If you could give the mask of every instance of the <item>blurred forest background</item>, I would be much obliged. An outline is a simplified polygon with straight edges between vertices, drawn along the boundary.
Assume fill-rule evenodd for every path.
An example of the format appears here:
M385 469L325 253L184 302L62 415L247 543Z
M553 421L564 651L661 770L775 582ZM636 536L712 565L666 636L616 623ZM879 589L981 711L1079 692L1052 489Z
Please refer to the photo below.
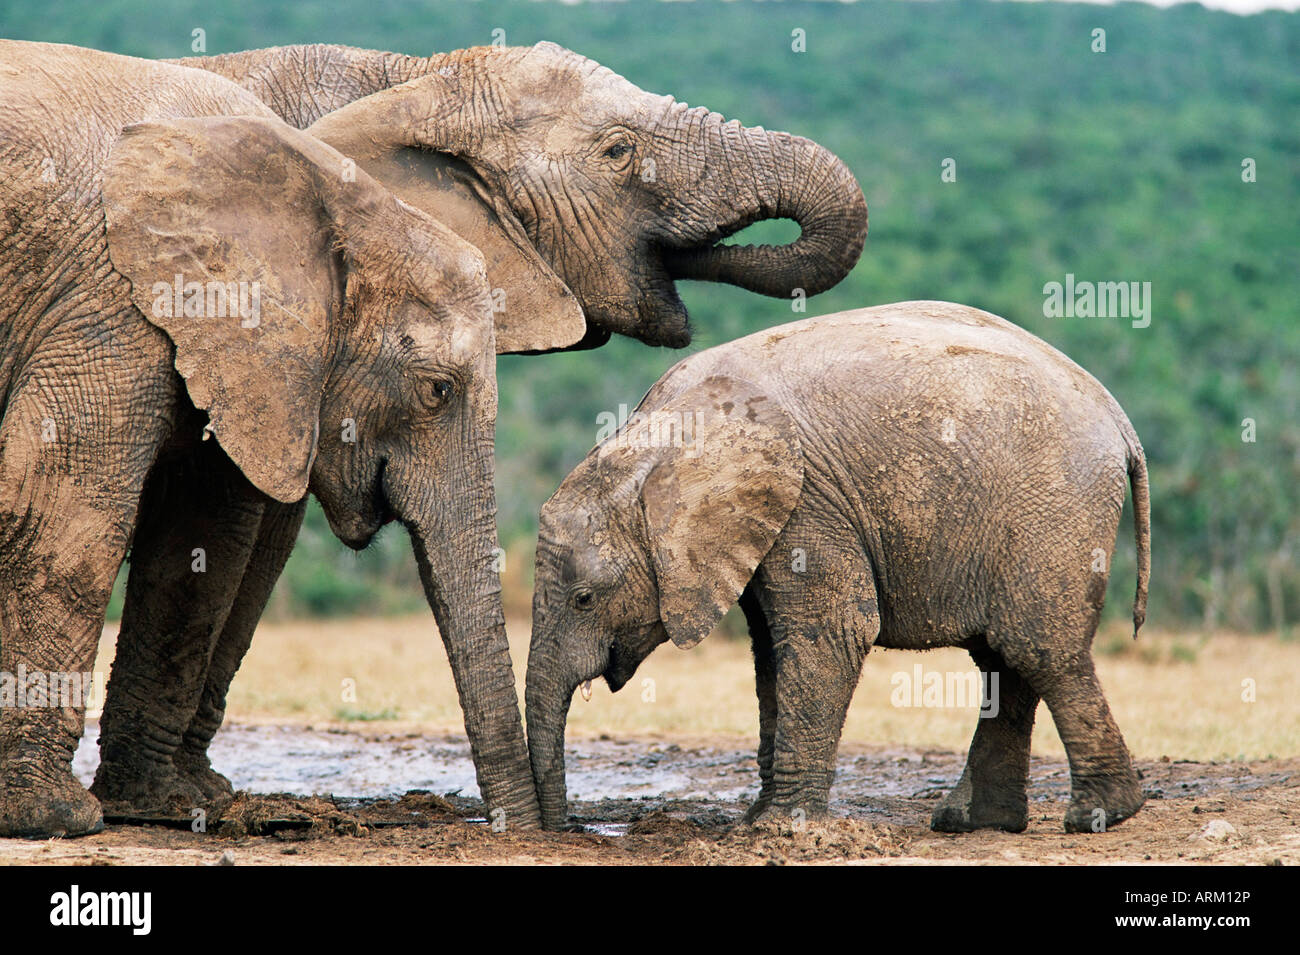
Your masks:
M862 261L850 278L794 315L789 304L733 289L683 283L698 350L780 322L856 307L917 298L950 299L999 313L1058 346L1106 385L1127 411L1146 447L1152 484L1154 569L1149 620L1157 626L1285 629L1300 616L1300 375L1300 14L1268 13L1245 18L1201 8L969 2L773 3L341 2L229 5L198 0L160 5L144 0L0 0L0 34L13 38L65 42L144 57L190 56L192 29L204 29L208 54L299 42L331 42L420 54L491 43L499 29L510 46L550 39L599 61L645 89L817 140L847 161L866 192L872 225ZM510 609L527 612L536 511L596 440L598 414L634 406L651 383L684 354L618 339L597 352L501 360L498 472L501 535L509 554L505 582ZM367 552L355 556L332 538L316 505L272 604L274 616L394 613L423 607L407 540L392 527ZM1151 282L1151 326L1136 329L1125 319L1043 317L1044 285L1071 273L1081 280ZM1128 517L1122 526L1106 613L1127 617L1133 589L1133 547ZM786 242L796 230L789 222L749 229L743 238ZM941 163L956 160L956 182L941 182ZM1105 53L1092 51L1097 28L1105 30ZM806 51L793 51L795 29L804 31ZM1242 179L1245 159L1253 160L1256 182Z

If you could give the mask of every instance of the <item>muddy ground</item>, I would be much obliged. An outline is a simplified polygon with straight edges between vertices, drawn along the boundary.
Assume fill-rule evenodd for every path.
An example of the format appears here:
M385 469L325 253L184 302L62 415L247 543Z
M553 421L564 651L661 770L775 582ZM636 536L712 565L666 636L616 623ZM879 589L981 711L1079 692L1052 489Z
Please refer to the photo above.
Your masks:
M1300 759L1223 763L1139 761L1148 802L1139 815L1104 835L1068 835L1060 828L1069 789L1068 768L1061 759L1034 759L1031 768L1031 822L1027 832L947 835L930 832L927 822L937 799L960 777L964 753L843 745L829 823L809 823L801 832L757 831L736 823L757 790L757 767L749 743L731 736L682 742L619 735L569 741L571 815L578 831L555 834L494 832L482 817L466 745L454 736L365 732L235 724L223 729L214 746L214 760L245 792L222 817L207 820L207 833L191 832L188 820L170 825L113 822L104 833L80 839L33 842L0 839L0 863L127 864L748 864L826 863L905 864L954 863L1010 864L1193 863L1300 864ZM93 729L79 752L76 769L88 782L94 767Z

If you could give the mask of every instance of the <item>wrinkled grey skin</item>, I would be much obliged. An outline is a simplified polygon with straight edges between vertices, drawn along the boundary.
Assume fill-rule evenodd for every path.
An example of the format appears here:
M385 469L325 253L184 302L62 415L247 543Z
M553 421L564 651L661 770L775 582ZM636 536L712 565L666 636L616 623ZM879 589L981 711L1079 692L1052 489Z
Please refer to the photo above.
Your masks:
M363 97L409 82L419 107L406 114L412 128L401 131L411 150L447 154L462 160L493 194L503 196L538 251L577 296L590 327L588 344L602 342L611 332L677 348L691 341L686 311L672 283L682 278L727 282L788 300L797 287L811 296L838 283L858 261L867 229L866 203L852 173L834 155L807 139L727 121L720 115L646 92L591 60L548 42L525 48L478 47L422 58L329 45L294 46L175 61L222 74L260 97L286 121L303 128ZM715 244L755 221L791 217L803 227L799 240L782 247L719 247ZM392 97L370 99L374 113L388 110Z
M334 46L286 47L177 61L228 77L266 102L282 118L341 148L350 130L392 148L393 164L418 175L438 157L451 157L458 181L507 200L498 217L518 216L520 228L583 306L588 328L583 347L601 344L615 331L658 344L684 345L690 338L685 313L670 280L674 275L710 277L789 297L791 284L812 293L846 275L860 253L866 228L866 204L852 175L832 155L805 140L724 122L720 116L644 92L591 61L548 43L525 49L476 49L421 58ZM210 803L230 798L231 784L211 768L207 750L224 717L228 689L301 527L305 504L266 502L247 562L179 578L170 570L189 552L182 542L139 536L133 550L117 663L101 730L104 766L97 789L124 807L146 808L175 787L167 755L187 789L197 788ZM803 220L806 238L791 249L711 252L708 245L760 218L787 215ZM205 487L177 480L153 493L169 498L157 507L171 527L201 523ZM213 646L205 680L199 688L178 677L178 648L209 645ZM399 195L438 218L445 183L404 180ZM145 707L161 686L169 687L170 711ZM469 725L501 719L500 713L465 709ZM391 167L370 170L384 184ZM492 273L494 288L513 278ZM620 144L632 148L612 159Z
M789 821L794 810L824 815L845 715L868 648L965 647L982 671L999 673L997 714L979 721L961 781L933 814L936 830L1025 829L1030 732L1039 699L1046 701L1067 751L1073 785L1066 830L1092 832L1131 817L1144 800L1126 748L1101 692L1090 656L1127 484L1133 485L1139 563L1134 627L1144 620L1149 564L1149 503L1143 450L1123 411L1098 382L1043 341L993 315L946 302L911 302L853 311L778 327L700 353L677 364L652 388L625 429L593 450L542 508L526 700L529 747L545 827L561 827L566 817L563 744L566 717L575 687L601 676L617 691L655 647L670 639L685 648L701 640L738 597L752 634L760 714L760 794L747 819ZM684 422L683 441L666 429Z
M296 531L297 502L310 488L344 543L361 548L386 521L401 520L410 533L424 586L449 653L485 798L517 826L538 820L492 558L496 540L492 455L496 401L493 325L483 259L474 248L361 173L348 183L336 176L344 156L282 122L249 93L212 74L65 46L0 42L0 215L0 523L0 672L90 672L113 582L127 550L165 599L142 599L134 573L103 721L105 741L94 793L129 810L189 810L230 792L191 740L209 730L215 699L199 696L206 684L226 683L241 650L221 641L231 619L249 634L264 594L235 608L228 567L252 589L272 575L256 549L266 537ZM83 729L84 706L61 704L0 710L0 835L77 835L102 829L101 805L71 774L70 761ZM224 317L160 316L151 283L175 271L263 284L261 322L248 326ZM356 442L344 438L345 418L355 423ZM202 548L208 571L198 572L194 548Z

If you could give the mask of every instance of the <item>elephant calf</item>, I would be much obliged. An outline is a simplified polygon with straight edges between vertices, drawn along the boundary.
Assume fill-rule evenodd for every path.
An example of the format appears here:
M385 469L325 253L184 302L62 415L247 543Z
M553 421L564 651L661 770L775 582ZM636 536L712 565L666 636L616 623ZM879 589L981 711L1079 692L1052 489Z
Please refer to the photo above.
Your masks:
M1120 406L1096 380L1040 339L994 315L948 302L908 302L848 312L774 328L700 353L677 364L649 391L632 420L588 455L542 509L526 697L529 746L545 826L565 822L564 725L575 687L602 675L614 692L626 684L649 653L668 639L686 649L703 639L738 596L752 635L760 713L760 794L746 819L826 813L838 741L863 660L872 644L894 649L966 648L982 671L999 673L997 714L978 721L962 780L933 814L934 829L1026 828L1030 735L1039 698L1046 701L1068 754L1073 787L1065 829L1092 832L1131 817L1144 801L1126 746L1102 694L1089 652L1108 585L1109 564L1128 483L1133 487L1138 563L1135 628L1143 623L1149 572L1149 509L1146 465L1140 442Z

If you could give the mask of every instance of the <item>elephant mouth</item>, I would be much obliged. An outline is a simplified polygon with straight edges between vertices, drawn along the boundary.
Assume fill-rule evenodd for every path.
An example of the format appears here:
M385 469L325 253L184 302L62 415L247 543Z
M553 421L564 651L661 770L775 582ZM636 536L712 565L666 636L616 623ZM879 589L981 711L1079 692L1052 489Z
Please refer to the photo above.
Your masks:
M364 505L358 508L349 508L345 514L338 514L322 499L322 505L332 530L339 540L352 550L360 551L367 548L381 528L396 519L385 490L384 481L387 462L385 458L379 463Z
M645 236L633 256L636 277L629 299L603 300L597 295L588 297L583 305L589 325L586 335L578 343L556 350L571 351L591 349L604 344L613 333L629 336L652 346L684 348L692 342L692 330L688 311L679 293L677 282L687 280L701 280L700 262L718 254L729 254L726 240L749 224L746 220L715 227L705 236L693 239L677 236Z
M648 334L642 338L649 344L682 349L691 343L692 335L688 311L676 287L677 278L670 267L666 256L661 253L651 260L647 284L650 295L655 306L651 315L642 315Z
M678 281L700 280L698 262L727 248L726 240L750 223L742 221L713 229L710 234L696 241L669 240L652 243L643 259L647 264L645 284L656 306L653 318L643 313L642 318L650 335L637 335L649 344L678 348L686 347L693 340L688 311L680 296L677 286Z
M390 502L386 489L386 474L388 461L384 457L379 463L372 484L368 517L371 537L382 527L395 520L397 516Z
M617 642L610 646L608 662L601 675L611 692L617 692L627 684L635 673L640 662L627 659L621 651Z
M626 334L652 346L682 348L690 345L693 332L688 311L675 284L686 277L674 265L682 256L689 255L691 247L664 240L647 240L637 257L641 264L639 279L639 299L608 325L611 330ZM620 327L631 318L631 328Z

